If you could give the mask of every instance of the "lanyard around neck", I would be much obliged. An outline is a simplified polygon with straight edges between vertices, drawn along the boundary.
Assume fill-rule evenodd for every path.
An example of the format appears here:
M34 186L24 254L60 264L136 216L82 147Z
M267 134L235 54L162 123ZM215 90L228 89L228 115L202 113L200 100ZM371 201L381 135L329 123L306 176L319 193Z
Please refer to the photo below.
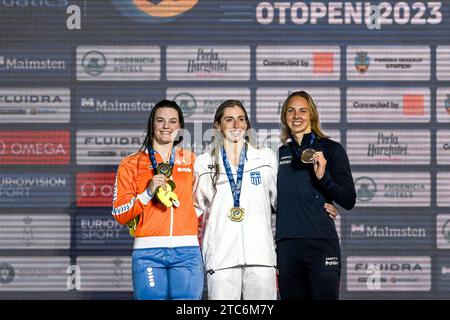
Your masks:
M240 207L240 196L242 184L244 169L245 160L247 148L247 146L245 143L240 154L239 165L238 163L236 182L234 179L232 172L230 163L227 157L226 152L224 147L222 147L222 156L223 162L228 179L231 189L233 197L234 207L236 208Z
M290 139L291 137L291 145L294 153L296 157L300 158L301 156L300 150L301 142L299 145L295 139L295 137L291 134ZM314 133L314 132L311 131L309 145L306 147L309 148L314 144L316 137Z

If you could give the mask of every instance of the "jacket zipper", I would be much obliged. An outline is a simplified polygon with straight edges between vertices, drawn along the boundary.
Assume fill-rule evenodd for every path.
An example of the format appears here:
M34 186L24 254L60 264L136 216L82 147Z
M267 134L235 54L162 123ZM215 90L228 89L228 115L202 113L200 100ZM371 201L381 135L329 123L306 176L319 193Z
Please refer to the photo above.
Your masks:
M174 236L173 235L173 207L174 206L170 207L171 214L170 221L170 237Z
M170 208L170 230L169 237L170 235L170 240L172 240L173 232L173 218L174 220L173 204ZM172 177L170 177L170 181L171 180L173 181Z

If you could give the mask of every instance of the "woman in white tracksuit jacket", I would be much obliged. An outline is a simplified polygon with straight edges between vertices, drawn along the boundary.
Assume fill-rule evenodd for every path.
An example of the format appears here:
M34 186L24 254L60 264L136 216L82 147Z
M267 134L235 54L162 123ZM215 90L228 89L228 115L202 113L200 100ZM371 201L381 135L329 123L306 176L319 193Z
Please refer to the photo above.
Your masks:
M203 214L204 230L202 249L207 277L209 299L244 300L261 299L268 300L277 298L276 279L276 259L274 239L272 231L272 207L275 208L276 195L277 159L274 152L269 148L257 149L245 141L244 136L250 126L246 110L238 100L227 100L217 108L213 126L221 132L210 150L196 158L194 168L197 179L194 194L194 204L199 214Z

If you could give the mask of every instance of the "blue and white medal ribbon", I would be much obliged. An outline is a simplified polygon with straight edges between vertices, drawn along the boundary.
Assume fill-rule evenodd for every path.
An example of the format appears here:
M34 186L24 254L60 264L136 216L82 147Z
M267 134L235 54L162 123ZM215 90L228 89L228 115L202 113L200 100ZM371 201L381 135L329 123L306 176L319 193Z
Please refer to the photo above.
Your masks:
M175 157L175 148L176 147L172 148L170 160L169 161L170 169L165 168L159 169L157 171L157 168L162 166L166 164L167 167L167 163L163 163L158 164L155 157L155 151L149 146L147 147L151 164L155 174L159 174L160 173L164 175L168 178L171 176L173 165L174 167Z
M222 149L222 156L223 162L233 197L233 206L230 210L229 218L235 222L241 222L244 217L244 209L240 207L240 197L243 177L245 160L246 152L246 143L241 152L238 165L236 181L235 181L232 173L231 166L227 157L226 152L224 146Z

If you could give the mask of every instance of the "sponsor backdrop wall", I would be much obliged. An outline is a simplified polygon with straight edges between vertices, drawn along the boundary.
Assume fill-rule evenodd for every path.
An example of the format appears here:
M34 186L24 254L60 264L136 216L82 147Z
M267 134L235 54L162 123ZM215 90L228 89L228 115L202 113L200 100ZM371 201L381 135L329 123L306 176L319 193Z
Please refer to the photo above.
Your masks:
M214 1L210 0L174 1L91 0L87 1L53 0L0 0L0 298L57 298L61 299L132 298L130 263L132 240L125 229L114 221L110 213L115 172L121 158L136 150L142 142L147 117L154 104L162 98L175 99L183 109L187 124L185 146L199 153L209 141L214 110L224 99L240 98L248 108L258 144L277 149L281 103L292 90L305 89L315 97L325 130L347 149L357 191L357 205L350 213L340 208L340 217L336 221L342 245L342 299L450 299L450 3L446 1Z

